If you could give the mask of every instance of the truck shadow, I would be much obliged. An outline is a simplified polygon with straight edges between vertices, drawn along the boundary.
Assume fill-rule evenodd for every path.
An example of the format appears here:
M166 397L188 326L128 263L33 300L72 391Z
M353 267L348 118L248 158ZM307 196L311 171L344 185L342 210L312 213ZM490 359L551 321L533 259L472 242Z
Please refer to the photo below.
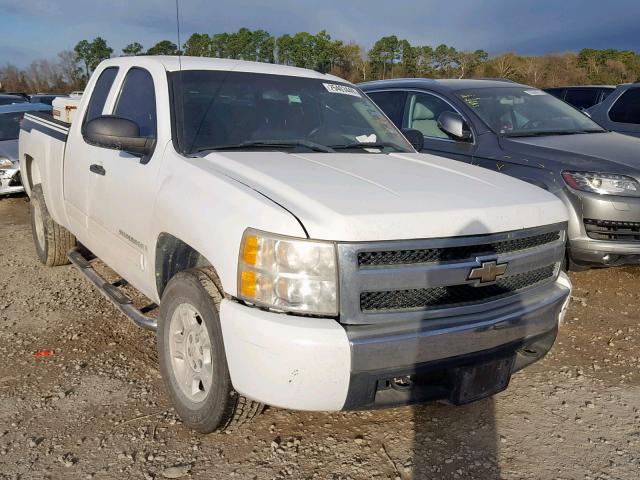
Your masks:
M441 404L421 405L413 408L414 427L412 476L401 473L401 479L425 480L448 479L467 479L500 480L501 473L498 457L499 437L496 420L495 401L492 397L466 405L457 407Z
M492 396L465 405L457 406L442 402L413 406L414 435L411 475L399 469L401 480L473 479L496 480L502 478L499 457L500 436L498 430L496 412L496 399ZM457 236L462 236L493 231L480 222L474 221L458 232ZM474 365L480 360L471 360L461 365ZM478 287L496 289L496 294L500 294L498 285L491 287ZM415 369L419 368L417 351Z

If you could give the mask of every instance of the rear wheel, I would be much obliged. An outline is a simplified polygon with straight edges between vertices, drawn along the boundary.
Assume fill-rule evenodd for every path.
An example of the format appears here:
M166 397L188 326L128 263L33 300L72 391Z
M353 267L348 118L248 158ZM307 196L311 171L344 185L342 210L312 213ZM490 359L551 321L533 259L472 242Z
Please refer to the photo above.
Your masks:
M157 335L157 345L161 372L176 410L185 424L202 433L227 430L250 420L262 411L263 405L245 398L233 390L227 365L219 317L219 306L222 298L217 277L212 268L206 267L179 272L169 282L162 296Z
M55 266L64 265L69 263L67 256L68 251L75 247L77 242L75 236L66 229L55 222L51 217L47 209L41 185L39 184L32 188L30 205L31 217L32 234L37 255L40 262L48 266Z

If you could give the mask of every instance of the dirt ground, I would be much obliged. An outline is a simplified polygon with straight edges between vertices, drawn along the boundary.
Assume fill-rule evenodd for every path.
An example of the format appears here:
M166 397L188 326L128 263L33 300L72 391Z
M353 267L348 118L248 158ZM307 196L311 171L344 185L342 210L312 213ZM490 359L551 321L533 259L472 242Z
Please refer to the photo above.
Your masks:
M575 290L568 318L551 353L540 362L513 377L509 389L493 398L459 408L438 404L370 412L342 413L302 413L269 408L247 428L227 434L200 436L183 427L170 406L158 371L153 334L136 327L120 314L70 266L49 269L37 263L32 244L27 204L25 197L0 198L0 428L0 479L160 479L164 478L251 479L526 479L637 480L640 476L640 268L621 268L572 274ZM53 350L53 357L36 357L34 351Z

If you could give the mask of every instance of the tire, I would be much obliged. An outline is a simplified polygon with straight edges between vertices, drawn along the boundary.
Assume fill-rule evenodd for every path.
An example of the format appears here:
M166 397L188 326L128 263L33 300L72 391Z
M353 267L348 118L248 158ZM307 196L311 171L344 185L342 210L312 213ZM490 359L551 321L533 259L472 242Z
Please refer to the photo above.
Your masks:
M169 282L162 295L157 334L157 347L161 373L175 409L184 423L191 428L202 433L230 430L250 420L262 411L264 405L244 397L233 390L227 364L219 316L219 308L222 298L219 280L211 266L178 272Z
M51 217L47 209L41 185L39 184L32 187L30 206L32 234L35 248L37 256L40 262L48 266L58 266L70 263L67 257L68 252L77 245L76 237L66 229L55 222Z

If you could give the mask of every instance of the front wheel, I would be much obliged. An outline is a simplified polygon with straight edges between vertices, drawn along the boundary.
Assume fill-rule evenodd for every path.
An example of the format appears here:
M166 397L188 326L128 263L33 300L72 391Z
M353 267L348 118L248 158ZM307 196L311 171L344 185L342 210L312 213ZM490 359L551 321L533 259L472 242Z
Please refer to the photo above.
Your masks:
M162 296L157 335L157 345L161 372L176 411L186 425L202 433L227 430L248 421L261 412L263 405L245 398L233 390L227 365L219 317L219 308L222 298L217 277L211 266L179 272L169 282Z

